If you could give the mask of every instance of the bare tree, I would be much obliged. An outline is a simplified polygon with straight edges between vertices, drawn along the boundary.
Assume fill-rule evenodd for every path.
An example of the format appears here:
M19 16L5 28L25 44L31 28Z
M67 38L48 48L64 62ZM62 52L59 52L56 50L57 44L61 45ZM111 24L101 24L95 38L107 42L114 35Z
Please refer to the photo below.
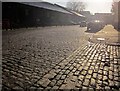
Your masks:
M86 3L81 0L71 0L67 2L67 8L78 12L85 10L86 6Z

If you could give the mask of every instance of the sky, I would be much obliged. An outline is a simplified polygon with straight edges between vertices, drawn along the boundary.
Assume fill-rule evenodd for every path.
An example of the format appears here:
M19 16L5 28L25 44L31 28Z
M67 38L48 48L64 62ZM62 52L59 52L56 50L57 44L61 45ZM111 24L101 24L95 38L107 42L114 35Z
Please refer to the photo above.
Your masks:
M84 2L86 2L87 5L87 7L86 7L86 11L89 11L94 14L94 13L110 13L111 11L112 0L83 0ZM44 1L51 2L51 3L56 3L62 6L66 6L66 3L71 0L44 0ZM76 0L79 1L79 0ZM80 0L81 1L81 0Z
M86 10L86 11L90 11L92 14L97 13L110 13L111 12L112 2L113 0L73 0L76 1L82 1L86 2L87 5ZM31 2L36 1L34 2L46 1L51 3L55 3L60 5L66 7L66 3L69 1L72 1L70 0L1 0L4 1L17 1L21 2L19 1L24 2L26 1L29 2L33 1ZM120 0L114 0L115 1L120 1Z

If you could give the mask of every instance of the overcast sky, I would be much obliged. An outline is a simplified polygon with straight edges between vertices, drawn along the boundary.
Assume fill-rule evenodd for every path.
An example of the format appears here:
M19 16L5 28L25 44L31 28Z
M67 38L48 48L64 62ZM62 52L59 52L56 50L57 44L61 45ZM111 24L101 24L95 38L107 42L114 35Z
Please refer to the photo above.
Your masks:
M110 13L111 11L112 0L84 0L87 4L86 10L88 10L92 13ZM53 3L56 3L63 6L66 6L66 3L71 0L43 0L45 1ZM79 1L80 0L78 0L78 1Z

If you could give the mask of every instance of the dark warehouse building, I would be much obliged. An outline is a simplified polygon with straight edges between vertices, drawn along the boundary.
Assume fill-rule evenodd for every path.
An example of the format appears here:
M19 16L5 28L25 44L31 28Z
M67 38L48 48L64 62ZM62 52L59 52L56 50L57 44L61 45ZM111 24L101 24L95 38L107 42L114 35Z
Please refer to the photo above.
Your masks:
M79 21L81 21L85 19L85 17L80 16L72 14L74 13L69 12L66 10L56 5L46 2L2 2L2 28L5 29L23 28L31 27L48 26L66 25L68 25L75 24L72 22L76 22L75 20L73 21L73 19L77 17L77 22Z

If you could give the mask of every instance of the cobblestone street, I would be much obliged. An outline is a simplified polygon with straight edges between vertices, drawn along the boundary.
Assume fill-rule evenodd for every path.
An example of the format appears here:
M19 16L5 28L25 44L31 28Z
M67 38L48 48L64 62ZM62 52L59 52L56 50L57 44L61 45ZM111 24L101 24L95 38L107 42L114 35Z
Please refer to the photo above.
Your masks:
M87 39L87 38L84 32L87 29L85 28L81 28L78 26L60 26L56 27L47 27L41 28L43 27L38 28L24 29L20 29L9 31L3 31L3 42L2 46L3 46L2 50L3 56L2 64L3 72L3 86L9 87L12 88L18 88L16 87L26 88L32 85L33 84L51 69L57 65L60 62L69 56L74 51L79 47L81 46L81 47L86 43Z
M42 77L43 78L39 80L30 88L33 89L33 88L40 89L79 89L84 90L86 89L92 91L95 89L101 89L105 90L105 89L110 91L113 90L118 91L120 87L120 58L118 53L120 52L120 47L116 46L112 46L103 44L93 44L90 46L83 47L81 51L80 49L77 50L70 56L65 60L64 60L60 63L53 69L48 73Z
M8 89L23 90L27 91L26 90L30 89L32 91L33 89L37 91L37 90L44 89L79 89L83 90L86 89L90 90L90 91L95 89L112 90L119 91L120 89L120 54L119 56L120 50L120 46L106 44L100 43L91 43L87 42L88 38L92 36L92 33L85 33L86 28L81 28L78 26L60 26L58 27L50 27L30 29L24 29L8 31L4 31L3 34L3 58L2 62L3 74L2 78L3 80L3 90L5 91Z

